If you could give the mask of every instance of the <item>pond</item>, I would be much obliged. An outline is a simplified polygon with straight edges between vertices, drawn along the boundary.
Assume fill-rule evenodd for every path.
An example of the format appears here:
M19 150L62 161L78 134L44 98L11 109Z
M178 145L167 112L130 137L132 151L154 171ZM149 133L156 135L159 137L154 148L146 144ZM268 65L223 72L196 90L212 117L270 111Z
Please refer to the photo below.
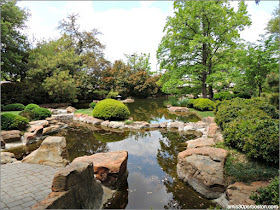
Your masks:
M116 199L106 207L111 208L146 209L165 209L169 208L182 209L204 209L215 205L215 204L199 195L194 190L178 179L176 171L177 157L178 153L184 150L186 141L195 138L191 135L180 135L176 132L169 132L165 130L135 131L113 130L105 130L98 126L91 125L72 122L67 129L65 129L56 135L66 137L67 145L69 152L71 161L78 156L89 155L100 152L119 151L124 150L128 151L128 157L127 168L129 175L126 183L120 190ZM138 121L142 120L152 123L158 123L166 121L173 121L194 122L200 120L194 113L186 116L180 116L168 113L167 109L163 104L164 99L147 99L145 100L137 100L133 103L127 105L130 109L133 120Z

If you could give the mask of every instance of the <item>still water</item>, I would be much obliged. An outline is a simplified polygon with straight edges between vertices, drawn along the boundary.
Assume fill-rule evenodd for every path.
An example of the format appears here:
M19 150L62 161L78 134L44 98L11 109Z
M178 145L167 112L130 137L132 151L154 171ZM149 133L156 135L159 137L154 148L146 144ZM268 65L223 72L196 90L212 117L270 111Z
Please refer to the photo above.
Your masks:
M205 209L216 204L202 197L184 183L178 179L176 172L177 156L179 152L184 150L185 142L195 137L191 135L180 135L176 132L168 132L164 130L136 131L112 130L104 130L99 126L93 126L74 122L69 124L68 128L61 131L57 135L66 137L67 143L71 161L78 156L89 155L100 152L119 151L124 150L128 151L128 161L127 163L128 177L127 181L119 192L117 197L107 208L147 209L165 209L169 208L184 209ZM194 113L186 116L178 116L174 114L170 114L164 106L162 99L138 100L133 103L127 105L131 112L134 121L144 120L152 123L168 121L173 121L194 122L200 120Z

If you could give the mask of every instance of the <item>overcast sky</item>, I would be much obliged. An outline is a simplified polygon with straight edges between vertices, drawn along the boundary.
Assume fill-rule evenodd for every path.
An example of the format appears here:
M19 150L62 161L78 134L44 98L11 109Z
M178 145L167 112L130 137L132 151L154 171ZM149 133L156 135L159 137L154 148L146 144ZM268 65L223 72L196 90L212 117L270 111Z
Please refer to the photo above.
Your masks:
M173 14L173 1L19 1L17 5L30 11L31 15L27 24L28 28L27 33L31 40L33 37L38 40L42 39L59 38L59 32L56 28L59 21L66 18L68 14L75 13L79 13L80 17L78 22L83 30L88 30L96 28L103 34L98 37L102 43L106 45L105 58L112 62L118 59L124 59L124 54L143 53L151 53L152 70L156 70L156 51L163 35L163 30L167 17ZM255 42L259 37L259 35L264 33L264 29L274 9L280 3L277 1L269 1L261 0L258 6L254 1L246 1L248 12L251 15L252 25L241 33L241 37L248 41ZM237 1L232 1L232 5L237 5Z

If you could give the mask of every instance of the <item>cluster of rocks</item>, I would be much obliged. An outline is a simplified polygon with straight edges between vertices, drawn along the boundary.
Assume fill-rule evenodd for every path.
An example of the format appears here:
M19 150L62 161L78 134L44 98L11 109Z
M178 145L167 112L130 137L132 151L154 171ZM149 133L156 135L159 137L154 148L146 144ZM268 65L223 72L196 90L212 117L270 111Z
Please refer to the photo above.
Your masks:
M74 114L76 110L74 107L70 106L65 109L49 109L52 113L52 117L57 120L69 120L73 119L74 115Z
M106 120L106 121L89 116L87 114L83 114L75 114L73 120L83 122L94 125L100 125L105 128L122 129L136 130L143 129L165 129L182 132L186 134L193 134L199 137L204 136L202 137L209 136L213 137L215 141L221 141L222 136L216 132L218 128L216 124L215 124L212 118L210 123L208 118L203 118L202 120L195 123L191 122L190 123L176 122L178 121L172 122L150 123L143 121L131 121L133 122L112 121Z
M68 153L66 147L66 141L64 137L57 137L53 136L45 139L42 143L39 149L33 152L21 161L25 163L31 163L47 165L60 168L54 176L52 184L52 191L45 199L33 206L33 209L44 209L48 208L61 209L67 208L74 209L82 209L80 208L90 209L103 208L114 196L116 192L121 185L127 178L127 160L128 156L127 151L121 151L105 153L99 153L89 156L78 157L69 164L68 157Z
M178 153L177 173L178 177L193 187L198 192L207 198L212 199L224 208L225 208L229 205L238 205L242 204L247 205L252 205L256 203L249 198L252 191L269 184L269 182L255 182L248 184L237 182L228 186L224 178L224 166L228 152L224 149L212 147L218 142L223 141L223 137L219 130L218 126L214 122L214 118L209 117L202 119L202 122L195 123L192 125L185 126L184 129L195 129L204 133L203 137L192 140L186 142L187 147L185 151ZM203 129L207 129L206 133Z
M46 120L41 120L33 121L29 122L28 127L25 133L23 133L19 130L1 131L1 149L8 149L12 147L26 145L32 144L38 140L44 139L47 135L58 132L62 129L67 127L67 123L60 122L53 117L49 117L51 118L46 118Z

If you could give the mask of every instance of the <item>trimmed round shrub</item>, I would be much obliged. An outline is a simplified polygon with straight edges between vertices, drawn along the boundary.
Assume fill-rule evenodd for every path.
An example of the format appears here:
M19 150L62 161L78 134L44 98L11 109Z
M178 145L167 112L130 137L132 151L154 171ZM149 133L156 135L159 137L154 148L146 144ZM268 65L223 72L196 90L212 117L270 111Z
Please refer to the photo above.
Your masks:
M96 105L96 103L95 102L91 102L89 105L90 109L91 107L93 110Z
M5 113L1 114L1 130L24 130L29 122L27 118L20 116L8 113Z
M24 110L32 110L36 108L41 108L36 104L28 104L25 108Z
M194 108L201 111L210 111L214 110L215 106L216 106L215 102L211 101L210 99L200 98L201 99L196 99L193 104Z
M220 92L213 95L215 96L213 98L216 100L220 100L221 101L225 100L229 100L233 98L235 96L229 92Z
M3 109L1 110L6 111L20 111L24 110L25 106L23 104L19 103L14 103L16 104L10 104L3 106Z
M42 120L46 118L51 116L52 115L51 111L50 111L47 109L46 108L42 108L38 106L39 107L36 107L32 109L28 109L21 112L20 113L19 115L25 117L30 120Z
M106 99L97 103L93 111L93 117L94 117L106 120L124 120L128 118L130 114L129 110L128 109L122 102L112 99Z

